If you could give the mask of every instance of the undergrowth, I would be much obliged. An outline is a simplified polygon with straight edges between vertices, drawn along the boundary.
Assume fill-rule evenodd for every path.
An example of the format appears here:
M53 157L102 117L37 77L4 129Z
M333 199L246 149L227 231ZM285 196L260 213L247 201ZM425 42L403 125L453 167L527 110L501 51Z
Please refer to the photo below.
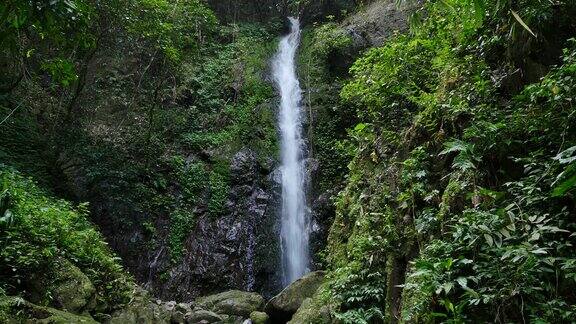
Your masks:
M335 314L345 323L407 322L570 322L576 320L574 265L576 258L573 248L576 229L574 203L576 134L572 128L574 118L576 45L574 39L561 38L548 27L553 22L570 29L567 18L575 9L572 3L562 1L554 5L537 1L523 1L521 6L506 2L454 1L426 2L424 17L416 17L410 34L397 36L362 56L350 70L352 78L341 90L342 101L354 108L360 123L349 130L349 138L341 143L354 151L346 186L337 199L337 216L330 233L327 258L330 269L330 300L336 303ZM554 40L564 53L549 46L548 56L538 57L546 43L542 39ZM527 55L542 61L527 63ZM527 42L520 57L517 49ZM531 35L536 30L538 40ZM537 64L546 68L534 69Z

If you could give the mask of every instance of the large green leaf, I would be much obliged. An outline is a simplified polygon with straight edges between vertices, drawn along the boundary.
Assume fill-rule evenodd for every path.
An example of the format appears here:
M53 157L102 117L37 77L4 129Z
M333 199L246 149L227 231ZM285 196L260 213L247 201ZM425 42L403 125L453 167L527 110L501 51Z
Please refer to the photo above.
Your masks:
M552 194L553 197L558 197L563 196L572 189L576 187L576 165L570 165L561 175L564 180L562 181L553 189Z

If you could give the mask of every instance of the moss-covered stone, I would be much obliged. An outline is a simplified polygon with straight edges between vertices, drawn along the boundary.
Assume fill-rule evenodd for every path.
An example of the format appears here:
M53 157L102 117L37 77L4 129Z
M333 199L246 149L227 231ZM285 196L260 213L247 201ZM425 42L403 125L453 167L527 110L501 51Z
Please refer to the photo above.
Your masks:
M279 294L271 299L266 306L266 311L271 317L275 321L289 320L292 315L298 310L305 299L313 296L321 284L323 283L325 274L323 271L318 271L307 274L287 287Z
M255 311L250 314L250 320L251 320L253 324L265 324L269 323L269 317L266 313L257 311Z
M95 304L95 296L96 290L92 283L86 275L80 271L80 269L67 260L63 259L58 259L57 264L56 276L52 284L53 306L79 314L93 308Z
M81 314L93 310L96 304L96 289L88 277L77 267L69 261L63 258L57 258L50 269L44 273L33 275L28 283L30 293L26 298L34 303L41 304L46 303L55 308L71 312L77 314Z
M136 288L131 303L121 310L115 312L109 322L111 324L137 323L144 324L155 324L170 323L172 313L161 304L153 302L149 295L145 291L140 288Z
M204 310L196 310L192 312L187 314L186 313L185 321L186 319L186 323L201 323L199 322L213 323L217 322L222 321L222 317L215 313L210 311Z
M3 296L5 297L0 297L0 309L2 309L1 319L3 323L20 323L24 322L57 324L80 323L94 324L98 323L94 319L87 315L83 316L59 310L49 307L39 306L18 297Z
M235 290L225 292L197 299L196 303L202 308L207 309L219 314L234 315L242 316L248 318L252 312L262 310L265 304L263 297L256 293L247 292Z
M322 304L316 296L312 298L307 298L302 302L301 306L288 323L291 324L322 324L337 323L337 321L332 315L329 305Z

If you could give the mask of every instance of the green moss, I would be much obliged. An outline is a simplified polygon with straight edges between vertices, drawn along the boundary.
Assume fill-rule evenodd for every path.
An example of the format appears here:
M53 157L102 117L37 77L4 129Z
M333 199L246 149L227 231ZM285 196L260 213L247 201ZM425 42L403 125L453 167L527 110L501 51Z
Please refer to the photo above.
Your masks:
M214 170L210 173L209 177L210 189L210 198L208 204L208 211L212 217L216 217L226 212L226 202L228 201L230 188L229 170L225 169L226 170Z
M168 242L170 251L170 256L173 263L176 263L180 261L184 253L184 248L183 244L194 226L195 216L194 214L185 210L174 210L170 215L170 233L168 238Z
M62 324L73 323L81 323L96 324L98 322L88 315L79 315L63 311L49 307L41 306L33 304L18 297L4 297L0 296L0 305L8 311L5 314L6 323L19 323L23 322L46 323Z

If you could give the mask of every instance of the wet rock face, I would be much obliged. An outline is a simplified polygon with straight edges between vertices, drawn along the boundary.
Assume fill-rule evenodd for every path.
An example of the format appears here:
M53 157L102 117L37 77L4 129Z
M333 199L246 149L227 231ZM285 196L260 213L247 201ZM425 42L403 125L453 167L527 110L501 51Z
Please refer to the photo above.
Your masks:
M155 267L151 283L148 287L158 296L165 299L189 300L200 295L206 295L215 291L230 289L238 289L261 292L266 296L271 296L280 289L279 265L280 255L279 247L278 208L280 195L279 188L270 174L270 161L258 162L255 153L247 148L237 153L231 161L231 188L227 205L228 212L221 216L213 217L205 213L198 214L194 229L189 234L184 246L185 253L182 261L174 267L170 267L167 253L154 263L155 253L151 253L150 265ZM168 279L163 281L158 273L167 270Z
M312 260L312 269L321 269L319 254L325 247L331 225L335 217L335 207L332 198L337 194L337 190L331 190L323 193L314 199L310 207L312 211L311 216L311 224L309 241L310 245Z

